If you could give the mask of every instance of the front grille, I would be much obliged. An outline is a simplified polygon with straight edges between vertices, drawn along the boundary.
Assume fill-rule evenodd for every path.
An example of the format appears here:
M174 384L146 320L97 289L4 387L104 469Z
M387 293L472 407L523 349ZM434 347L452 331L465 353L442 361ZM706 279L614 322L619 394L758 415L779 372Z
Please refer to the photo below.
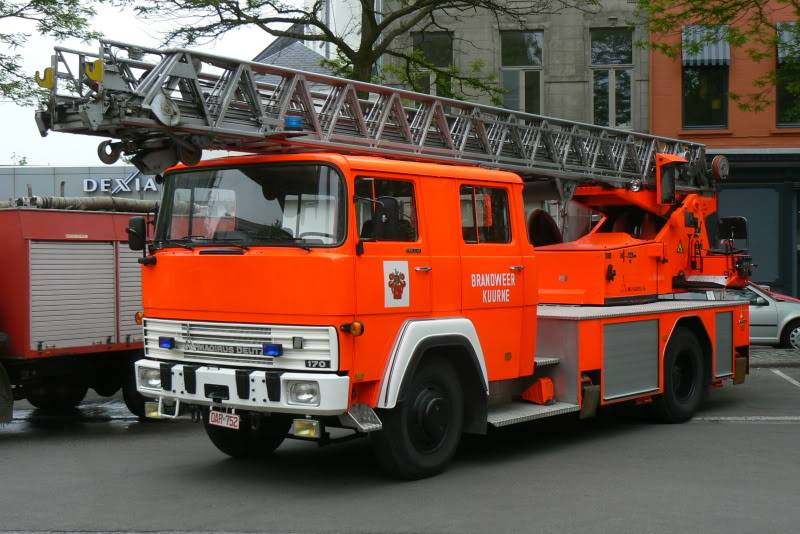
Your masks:
M145 318L143 324L146 356L158 359L187 361L206 364L229 365L243 364L247 366L293 370L304 370L310 368L325 370L338 370L338 339L335 327L315 326L268 325L259 324L183 321ZM263 343L281 344L284 355L277 357L261 355ZM159 347L159 337L175 338L175 349L166 349ZM293 348L299 343L303 348Z

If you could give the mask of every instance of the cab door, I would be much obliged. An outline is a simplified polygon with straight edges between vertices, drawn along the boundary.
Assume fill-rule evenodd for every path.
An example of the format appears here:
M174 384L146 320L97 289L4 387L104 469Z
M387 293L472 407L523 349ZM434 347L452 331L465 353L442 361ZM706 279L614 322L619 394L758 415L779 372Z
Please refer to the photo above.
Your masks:
M519 375L521 352L525 278L524 267L521 250L521 229L511 230L512 215L509 202L511 195L510 187L504 184L488 186L473 184L461 184L458 191L461 217L461 267L462 311L474 324L478 333L486 362L490 380L513 378Z
M431 270L430 257L423 224L417 218L422 211L418 205L418 180L406 178L400 179L380 177L360 176L355 179L355 194L356 228L359 240L355 262L356 318L364 324L364 334L356 339L356 351L360 369L367 369L365 379L379 377L385 367L380 355L388 355L396 334L404 321L410 318L424 318L431 314Z

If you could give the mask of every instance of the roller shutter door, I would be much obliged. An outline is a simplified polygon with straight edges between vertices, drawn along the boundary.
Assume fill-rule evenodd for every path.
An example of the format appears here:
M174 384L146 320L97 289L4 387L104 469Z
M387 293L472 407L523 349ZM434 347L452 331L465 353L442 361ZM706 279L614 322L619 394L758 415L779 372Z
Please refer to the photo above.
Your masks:
M114 244L110 242L59 242L31 241L29 250L30 258L30 349L77 347L116 341L115 261Z
M141 251L132 251L122 242L119 246L119 291L120 295L119 310L119 320L120 342L124 343L131 342L140 342L142 338L142 327L135 324L134 314L142 310L141 289L141 267L137 260L141 255Z

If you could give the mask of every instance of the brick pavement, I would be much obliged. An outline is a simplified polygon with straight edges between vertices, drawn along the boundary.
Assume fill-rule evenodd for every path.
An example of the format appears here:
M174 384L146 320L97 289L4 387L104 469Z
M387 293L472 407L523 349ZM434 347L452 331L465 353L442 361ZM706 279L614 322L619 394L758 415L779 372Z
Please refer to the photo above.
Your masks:
M767 346L751 345L751 360L750 358L751 367L800 367L800 351L792 348L788 349Z

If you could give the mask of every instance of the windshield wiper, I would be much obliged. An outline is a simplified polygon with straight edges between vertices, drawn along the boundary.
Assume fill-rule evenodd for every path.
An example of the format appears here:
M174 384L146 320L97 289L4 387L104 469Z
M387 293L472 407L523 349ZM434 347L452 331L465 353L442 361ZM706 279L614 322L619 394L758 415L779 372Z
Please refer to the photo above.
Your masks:
M196 246L229 246L239 248L243 250L249 250L249 246L245 243L243 239L237 238L211 238L201 235L192 235L179 238L156 241L154 244L165 246L176 246L192 250Z
M175 239L170 239L160 240L154 241L154 245L163 247L166 246L174 246L183 248L191 250L194 247L186 241L189 240L189 236L181 238Z
M243 238L210 238L203 236L192 236L192 242L198 245L205 246L230 246L239 248L243 250L249 250L249 246Z

